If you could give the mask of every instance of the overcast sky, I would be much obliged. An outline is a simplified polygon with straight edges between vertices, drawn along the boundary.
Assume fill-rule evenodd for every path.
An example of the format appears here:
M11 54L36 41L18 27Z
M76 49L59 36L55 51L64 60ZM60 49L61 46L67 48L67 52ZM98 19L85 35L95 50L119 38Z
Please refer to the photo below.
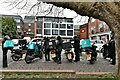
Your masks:
M23 17L28 14L22 14L26 12L26 10L19 11L18 9L15 8L10 10L11 7L10 6L7 6L8 4L3 3L3 1L6 1L9 2L9 1L14 1L14 0L0 0L0 3L1 5L0 5L0 14L5 14L6 15L7 14L7 15L16 15L16 14L21 15ZM83 17L81 18L81 16L79 15L76 18L74 18L77 15L76 12L73 11L68 9L66 9L64 10L63 14L65 17L68 17L68 18L74 18L74 23L75 25L78 25L78 24L80 25L85 23L87 23L87 19L88 19L88 17ZM29 0L29 1L32 1L30 2L32 4L36 3L37 0ZM24 1L23 4L24 4ZM16 0L17 1L17 0ZM19 0L18 0L19 1Z

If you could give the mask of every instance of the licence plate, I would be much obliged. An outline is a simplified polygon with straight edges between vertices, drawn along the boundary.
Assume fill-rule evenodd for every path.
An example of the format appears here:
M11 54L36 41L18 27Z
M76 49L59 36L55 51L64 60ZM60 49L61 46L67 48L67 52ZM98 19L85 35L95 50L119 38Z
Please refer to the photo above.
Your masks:
M54 53L52 54L51 55L52 58L56 57L56 54Z
M22 59L25 59L26 55L26 54L25 52L22 56Z
M86 54L87 60L91 60L91 54Z
M69 53L67 54L68 58L68 59L72 59L72 55Z

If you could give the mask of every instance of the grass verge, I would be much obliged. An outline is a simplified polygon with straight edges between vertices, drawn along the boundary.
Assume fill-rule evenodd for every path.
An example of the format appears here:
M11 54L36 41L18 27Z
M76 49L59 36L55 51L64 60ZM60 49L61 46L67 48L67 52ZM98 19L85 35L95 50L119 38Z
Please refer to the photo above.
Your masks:
M38 73L32 72L27 73L29 72L22 73L24 72L11 72L13 73L9 72L4 72L0 75L2 76L2 80L7 80L8 79L15 80L13 79L18 80L20 79L21 80L21 78L25 79L29 78L29 80L30 80L31 77L32 79L35 78L55 78L53 79L60 78L64 78L62 79L67 78L73 78L71 79L76 78L89 78L100 79L104 79L107 80L105 79L112 80L120 80L119 78L115 78L113 74L82 74L68 73L56 73L58 72L54 73L49 72L45 73L47 72L42 73L36 72ZM90 79L92 80L94 79Z

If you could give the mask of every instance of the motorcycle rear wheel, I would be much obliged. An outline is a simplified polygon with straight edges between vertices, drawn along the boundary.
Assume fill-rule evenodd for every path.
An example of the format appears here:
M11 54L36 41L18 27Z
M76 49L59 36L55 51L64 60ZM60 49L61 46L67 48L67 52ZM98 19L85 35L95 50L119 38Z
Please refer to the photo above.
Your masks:
M13 61L19 61L20 60L20 56L19 58L17 54L14 54L10 57L12 57Z

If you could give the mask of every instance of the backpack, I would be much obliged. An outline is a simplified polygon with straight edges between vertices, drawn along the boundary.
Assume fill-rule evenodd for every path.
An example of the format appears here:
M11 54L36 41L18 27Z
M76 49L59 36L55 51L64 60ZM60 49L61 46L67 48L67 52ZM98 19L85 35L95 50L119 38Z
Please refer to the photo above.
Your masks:
M12 47L13 49L14 45L14 42L11 40L6 40L3 45L4 48L7 48Z

